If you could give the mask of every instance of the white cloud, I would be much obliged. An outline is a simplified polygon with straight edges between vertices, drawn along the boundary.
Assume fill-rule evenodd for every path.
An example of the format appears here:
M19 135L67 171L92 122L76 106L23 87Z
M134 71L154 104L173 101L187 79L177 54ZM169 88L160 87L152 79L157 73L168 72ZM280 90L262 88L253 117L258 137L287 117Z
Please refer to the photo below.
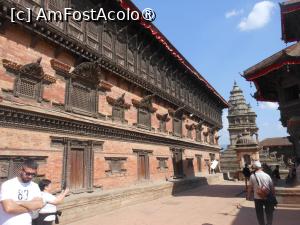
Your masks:
M244 17L239 24L238 27L241 31L247 31L261 28L267 25L271 19L272 12L276 5L273 2L269 1L262 1L255 4L252 10L247 17Z
M244 10L243 12L243 9L239 10L232 9L234 10L232 10L228 12L226 12L225 17L226 18L228 19L229 18L243 14Z
M260 107L258 108L263 109L268 109L272 110L274 109L278 109L279 105L278 107L278 103L270 102L262 102L261 104L260 102Z
M228 130L227 130L229 125L228 122L227 115L228 117L228 112L229 111L225 110L223 112L222 118L223 126L222 130L219 131L219 135L221 136L219 142L222 145L226 145L230 142Z

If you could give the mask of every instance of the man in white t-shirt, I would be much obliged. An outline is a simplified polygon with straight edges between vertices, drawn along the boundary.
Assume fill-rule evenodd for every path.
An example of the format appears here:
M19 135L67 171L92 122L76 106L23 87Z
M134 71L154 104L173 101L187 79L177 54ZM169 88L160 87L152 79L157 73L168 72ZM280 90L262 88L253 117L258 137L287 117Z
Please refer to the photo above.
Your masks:
M43 207L43 202L41 196L41 192L37 184L32 181L33 177L36 176L38 166L36 162L30 159L25 161L24 160L19 176L2 183L0 190L0 225L32 225L32 219L35 213L33 212Z
M260 162L259 161L255 161L252 166L254 170L254 172L250 177L249 183L248 194L247 199L250 199L250 196L253 191L254 193L254 197L255 207L257 218L259 225L266 225L265 223L264 216L264 209L265 211L267 221L267 225L271 225L272 225L274 206L269 203L266 199L267 198L262 198L257 194L257 190L258 188L263 186L265 187L274 194L275 194L273 183L271 177L266 173L262 170L262 167Z

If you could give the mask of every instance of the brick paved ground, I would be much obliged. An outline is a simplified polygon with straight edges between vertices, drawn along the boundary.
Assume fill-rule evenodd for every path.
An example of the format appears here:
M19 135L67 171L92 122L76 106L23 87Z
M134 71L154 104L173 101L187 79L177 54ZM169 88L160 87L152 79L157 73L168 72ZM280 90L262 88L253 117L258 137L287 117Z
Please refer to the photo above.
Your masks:
M71 224L73 225L123 225L256 225L257 223L253 206L253 202L246 201L242 192L243 188L242 183L236 182L224 182L217 185L203 186L189 191L183 192L175 196L166 197L153 201L143 203L120 209ZM277 208L275 212L273 225L299 225L300 209Z

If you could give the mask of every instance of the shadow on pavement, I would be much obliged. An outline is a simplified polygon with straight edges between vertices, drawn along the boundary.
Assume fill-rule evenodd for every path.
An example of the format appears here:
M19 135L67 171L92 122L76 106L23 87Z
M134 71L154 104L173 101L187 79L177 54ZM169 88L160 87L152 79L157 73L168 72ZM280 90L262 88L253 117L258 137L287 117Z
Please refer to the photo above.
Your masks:
M206 185L200 186L196 188L187 190L188 191L174 192L176 193L172 195L175 197L186 196L202 196L213 197L230 198L234 198L232 197L239 198L245 198L244 187L243 185L233 185L215 184L213 185ZM176 189L176 184L175 187L172 189Z
M299 225L300 223L300 210L298 209L277 208L274 212L273 224L271 225ZM258 225L257 221L254 207L242 207L236 216L236 218L231 225Z

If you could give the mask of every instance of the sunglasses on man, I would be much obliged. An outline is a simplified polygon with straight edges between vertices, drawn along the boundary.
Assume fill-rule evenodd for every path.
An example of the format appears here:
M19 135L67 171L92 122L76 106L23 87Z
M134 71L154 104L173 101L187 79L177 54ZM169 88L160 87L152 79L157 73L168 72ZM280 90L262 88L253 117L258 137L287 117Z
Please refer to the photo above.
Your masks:
M24 168L23 167L23 171L25 175L29 177L29 176L34 177L36 176L36 173L34 173L26 172Z

